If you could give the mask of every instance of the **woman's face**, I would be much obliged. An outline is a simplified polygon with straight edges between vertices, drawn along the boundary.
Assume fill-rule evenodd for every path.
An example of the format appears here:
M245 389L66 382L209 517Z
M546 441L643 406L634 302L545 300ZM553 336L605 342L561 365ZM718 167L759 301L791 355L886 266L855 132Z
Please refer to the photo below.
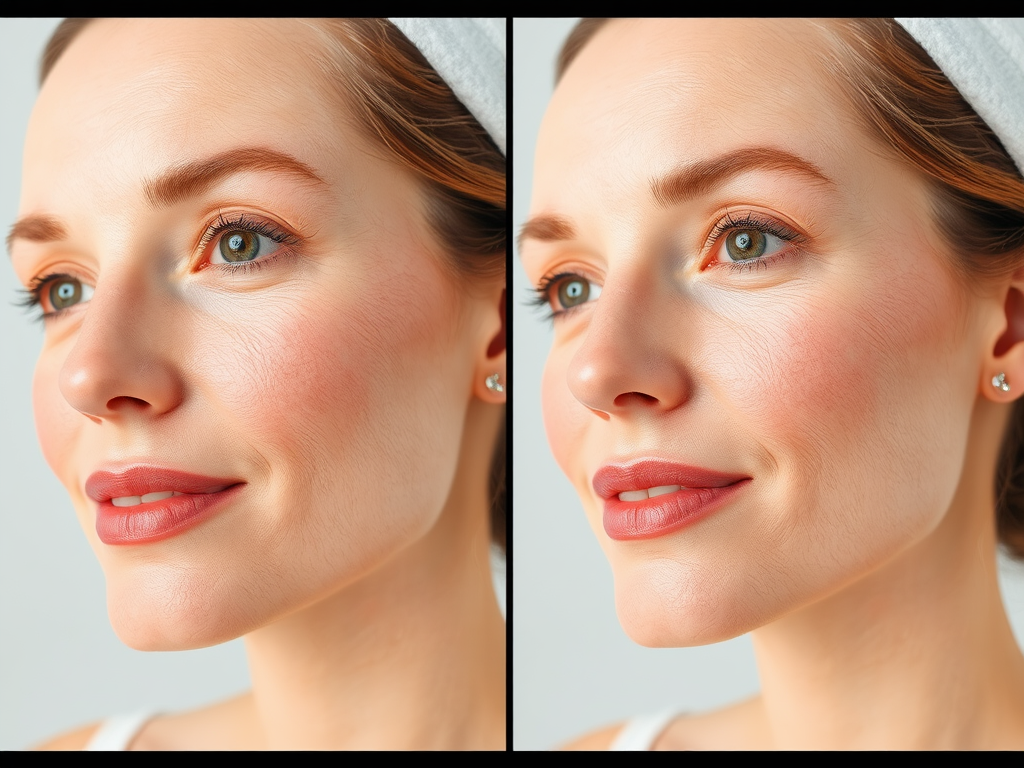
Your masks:
M360 578L433 527L450 492L471 390L480 305L464 297L432 244L417 182L358 131L316 61L328 55L316 33L302 22L234 20L100 21L88 25L52 70L33 111L25 149L22 200L11 256L22 283L61 274L42 286L43 312L63 311L45 320L45 339L34 379L34 410L45 458L70 493L80 521L107 575L110 616L121 639L141 650L199 647L238 636ZM108 501L97 533L97 501L87 495L87 481L101 471L120 475L138 465L177 470L238 485L197 524L174 527L203 504L142 506L132 515ZM126 486L105 495L122 498L134 492Z
M614 571L619 617L630 636L646 645L696 645L735 636L834 592L919 542L938 526L960 480L971 412L978 391L984 323L955 278L932 227L925 183L864 131L820 68L827 32L811 23L787 21L633 20L610 22L586 45L556 89L538 139L531 217L522 234L524 266L555 312L554 339L543 382L545 424L556 460L575 486Z

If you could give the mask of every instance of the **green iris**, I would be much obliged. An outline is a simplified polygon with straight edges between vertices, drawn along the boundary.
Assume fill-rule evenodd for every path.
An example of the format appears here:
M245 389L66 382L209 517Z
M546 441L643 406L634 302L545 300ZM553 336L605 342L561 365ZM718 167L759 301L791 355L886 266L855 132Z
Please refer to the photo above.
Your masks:
M753 259L761 256L767 248L767 236L762 232L750 229L740 229L729 234L726 239L726 248L729 255L734 261L741 261Z
M53 307L57 310L67 308L79 302L82 297L82 286L79 280L71 278L67 278L62 280L56 281L52 284L49 290L49 297Z
M259 237L257 233L246 230L229 230L221 237L219 245L220 251L226 261L231 262L251 261L259 254Z
M587 302L590 292L589 283L584 280L574 279L563 282L558 289L558 298L561 305L566 308L576 306Z

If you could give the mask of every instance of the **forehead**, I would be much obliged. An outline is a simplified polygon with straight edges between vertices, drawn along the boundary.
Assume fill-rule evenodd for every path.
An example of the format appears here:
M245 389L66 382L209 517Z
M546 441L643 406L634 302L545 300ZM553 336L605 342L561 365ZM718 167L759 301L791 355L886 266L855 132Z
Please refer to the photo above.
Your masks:
M101 183L117 168L130 168L133 176L241 145L271 146L304 157L328 151L339 126L340 99L315 61L326 54L320 34L309 24L296 20L198 19L102 19L88 24L62 55L43 86L31 117L25 149L26 184L87 176Z
M828 53L829 29L816 23L796 20L747 20L663 19L655 20L615 20L602 27L579 54L558 85L542 124L537 153L535 207L563 207L552 195L563 194L577 200L581 194L633 190L677 166L749 146L767 146L788 151L838 173L851 144L862 146L869 142L821 65Z

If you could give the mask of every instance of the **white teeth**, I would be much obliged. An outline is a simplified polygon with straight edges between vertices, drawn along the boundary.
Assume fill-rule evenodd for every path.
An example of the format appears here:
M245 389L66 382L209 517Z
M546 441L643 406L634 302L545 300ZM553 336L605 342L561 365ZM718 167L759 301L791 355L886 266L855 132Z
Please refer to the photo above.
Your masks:
M621 492L618 497L620 500L632 502L639 501L658 496L675 492L681 490L682 486L676 485L664 485L642 490Z
M629 491L620 493L619 496L620 500L625 501L638 501L646 499L650 496L649 495L647 490L640 490L636 491Z
M670 493L673 493L680 490L681 486L677 485L668 485L664 486L660 486L651 488L648 491L649 496L653 498L653 497Z
M135 506L144 503L148 503L165 499L170 497L184 495L180 492L172 491L165 491L161 492L154 492L139 496L122 497L112 498L111 502L114 506L123 507Z

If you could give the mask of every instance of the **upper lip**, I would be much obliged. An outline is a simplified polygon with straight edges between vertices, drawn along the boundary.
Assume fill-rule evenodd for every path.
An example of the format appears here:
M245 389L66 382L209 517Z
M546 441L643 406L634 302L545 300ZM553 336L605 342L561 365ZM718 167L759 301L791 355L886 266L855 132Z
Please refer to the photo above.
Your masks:
M660 486L677 485L690 488L724 487L748 478L748 475L718 471L659 459L644 459L604 465L596 472L593 481L593 488L598 495L605 499L611 499L626 491L636 491Z
M184 493L207 493L222 487L239 484L239 479L210 477L168 468L143 464L135 464L114 470L99 470L89 476L85 485L86 494L95 501L104 502L114 498L141 496L149 493L172 490Z

